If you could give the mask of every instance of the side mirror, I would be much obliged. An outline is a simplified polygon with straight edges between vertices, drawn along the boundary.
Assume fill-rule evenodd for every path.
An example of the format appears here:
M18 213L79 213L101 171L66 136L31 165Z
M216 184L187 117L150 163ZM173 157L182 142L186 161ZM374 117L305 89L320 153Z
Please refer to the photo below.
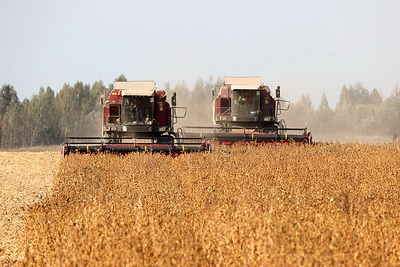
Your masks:
M172 98L171 97L172 106L176 106L176 92L174 92Z
M280 98L280 86L277 86L276 93L276 97L279 98Z

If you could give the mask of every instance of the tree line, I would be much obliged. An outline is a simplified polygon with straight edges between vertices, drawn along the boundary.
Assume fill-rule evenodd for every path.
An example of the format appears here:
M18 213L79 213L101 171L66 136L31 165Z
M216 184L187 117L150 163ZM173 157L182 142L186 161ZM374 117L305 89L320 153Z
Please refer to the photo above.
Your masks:
M331 108L325 94L323 94L319 105L315 108L308 95L303 95L298 102L292 104L290 110L284 115L288 126L306 126L313 131L314 136L332 135L345 136L397 136L400 132L400 87L396 85L390 97L384 99L377 89L370 91L363 86L361 82L353 85L343 86L338 102L334 108Z
M107 86L101 81L96 81L92 85L77 81L74 85L64 84L57 94L51 87L40 88L38 93L33 95L30 99L19 100L16 89L11 85L7 84L3 85L0 91L0 148L5 149L10 148L61 144L66 136L101 136L101 129L102 111L101 96L112 88L112 84ZM193 89L189 89L185 82L180 82L172 90L167 82L164 87L170 99L172 92L177 92L178 106L188 106L187 116L184 120L198 124L211 121L211 89L217 85L212 77L207 80L198 79ZM125 75L121 75L113 81L127 81Z
M96 82L91 86L78 81L72 86L65 84L57 94L49 87L40 89L38 94L33 95L30 99L25 99L20 103L16 91L12 85L3 85L0 94L0 140L1 148L11 148L15 147L59 144L63 141L64 137L71 134L83 134L91 129L97 120L98 106L100 95L105 88L102 82Z
M92 85L77 81L74 85L64 84L57 94L51 87L40 88L38 93L27 99L20 101L14 86L7 84L3 85L0 92L0 145L2 149L9 148L61 144L66 136L101 136L101 95L113 85L105 86L102 81L96 81ZM360 83L352 85L344 86L341 91L340 98L335 108L331 108L324 93L319 104L316 109L308 95L303 95L297 103L292 103L288 112L283 112L281 116L285 120L288 127L307 127L312 130L315 137L325 134L370 135L382 135L391 136L400 134L400 87L396 85L391 96L384 100L378 90L369 91ZM191 89L185 82L180 82L173 89L168 83L163 86L170 97L172 92L177 92L178 106L187 106L187 116L177 125L197 125L212 126L212 102L211 91L222 84L222 79L210 77L206 79L198 79ZM124 75L120 75L115 81L127 81Z

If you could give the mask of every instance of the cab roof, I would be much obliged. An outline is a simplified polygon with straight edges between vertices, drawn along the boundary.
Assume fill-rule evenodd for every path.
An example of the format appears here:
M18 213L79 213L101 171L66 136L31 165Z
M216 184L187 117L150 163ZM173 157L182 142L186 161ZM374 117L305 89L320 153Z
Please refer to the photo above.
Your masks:
M225 76L224 79L224 84L227 85L227 84L231 85L231 89L233 90L248 89L253 90L257 90L260 86L262 84L261 80L261 76Z
M156 83L153 81L128 81L126 82L114 82L114 89L121 90L121 94L124 96L149 96L153 95L156 89Z

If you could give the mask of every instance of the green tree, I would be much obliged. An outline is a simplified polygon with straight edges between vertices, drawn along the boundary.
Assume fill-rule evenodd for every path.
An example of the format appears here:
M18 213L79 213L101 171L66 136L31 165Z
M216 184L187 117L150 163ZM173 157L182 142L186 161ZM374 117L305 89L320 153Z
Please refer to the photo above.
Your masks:
M103 81L100 80L95 82L94 83L91 88L90 92L91 100L90 100L92 104L97 104L100 102L101 98L101 97L105 92L106 88L103 82Z
M56 143L59 139L58 116L54 103L55 98L55 94L53 90L49 87L45 88L40 88L38 95L33 95L29 104L27 117L30 118L26 123L30 124L25 128L31 133L29 134L30 140L30 146L39 145L48 145Z
M94 85L92 89L89 84L84 84L78 80L72 88L70 85L65 84L56 97L55 104L59 118L59 125L61 136L78 136L99 135L101 126L101 111L100 100L101 92L104 92L105 88L102 81L98 81Z
M125 75L123 74L122 74L113 81L115 82L127 82L127 79Z
M19 106L19 100L16 91L13 86L7 84L3 85L0 91L0 143L3 148L12 146L14 141L19 137L13 136L13 131L16 131L17 127L13 119L18 117L18 113L19 109L15 106Z
M400 122L399 124L400 118L400 86L396 85L391 96L384 100L379 111L380 124L379 125L384 131L387 135L394 135L400 136Z
M2 117L1 123L2 129L1 148L9 148L18 147L22 145L21 141L21 137L23 133L22 125L21 110L21 104L13 104L8 107L6 112Z
M323 93L320 104L317 110L316 111L310 127L314 131L319 131L323 132L328 133L331 131L333 124L334 117L334 113L332 109L330 107L325 93Z
M32 114L31 110L30 101L29 99L25 98L21 103L21 113L22 123L21 146L26 147L30 146L32 141L31 139L32 135L32 131L31 122L35 120L33 118L35 114Z
M55 102L56 109L59 117L59 125L61 132L61 136L66 136L75 135L78 129L78 124L80 121L80 117L82 113L82 105L80 104L81 100L79 95L74 88L67 84L64 84L63 88L59 92L56 97Z
M342 89L339 100L338 107L342 107L346 105L352 105L354 106L362 104L368 104L371 102L371 98L369 93L367 89L365 89L361 83L356 83L355 86L351 85L348 87L344 86Z
M17 93L13 86L6 84L7 85L3 85L1 90L0 91L0 116L4 114L5 114L6 110L7 110L8 106L14 105L19 103L19 99L18 98Z

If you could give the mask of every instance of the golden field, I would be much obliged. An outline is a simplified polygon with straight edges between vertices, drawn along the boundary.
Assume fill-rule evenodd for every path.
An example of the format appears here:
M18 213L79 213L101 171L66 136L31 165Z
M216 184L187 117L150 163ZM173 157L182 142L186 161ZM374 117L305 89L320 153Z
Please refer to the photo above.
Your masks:
M24 217L27 206L35 202L42 200L51 193L53 177L57 172L60 161L60 152L0 152L0 249L0 266L6 266L15 265L24 257L25 245L23 240L25 228L25 222Z
M51 194L25 208L25 230L21 245L25 250L22 265L135 265L182 266L205 265L365 265L400 265L400 164L400 146L396 144L368 145L360 144L327 144L310 146L286 145L216 147L214 152L187 154L174 158L158 154L100 155L71 155L62 160L52 185Z

